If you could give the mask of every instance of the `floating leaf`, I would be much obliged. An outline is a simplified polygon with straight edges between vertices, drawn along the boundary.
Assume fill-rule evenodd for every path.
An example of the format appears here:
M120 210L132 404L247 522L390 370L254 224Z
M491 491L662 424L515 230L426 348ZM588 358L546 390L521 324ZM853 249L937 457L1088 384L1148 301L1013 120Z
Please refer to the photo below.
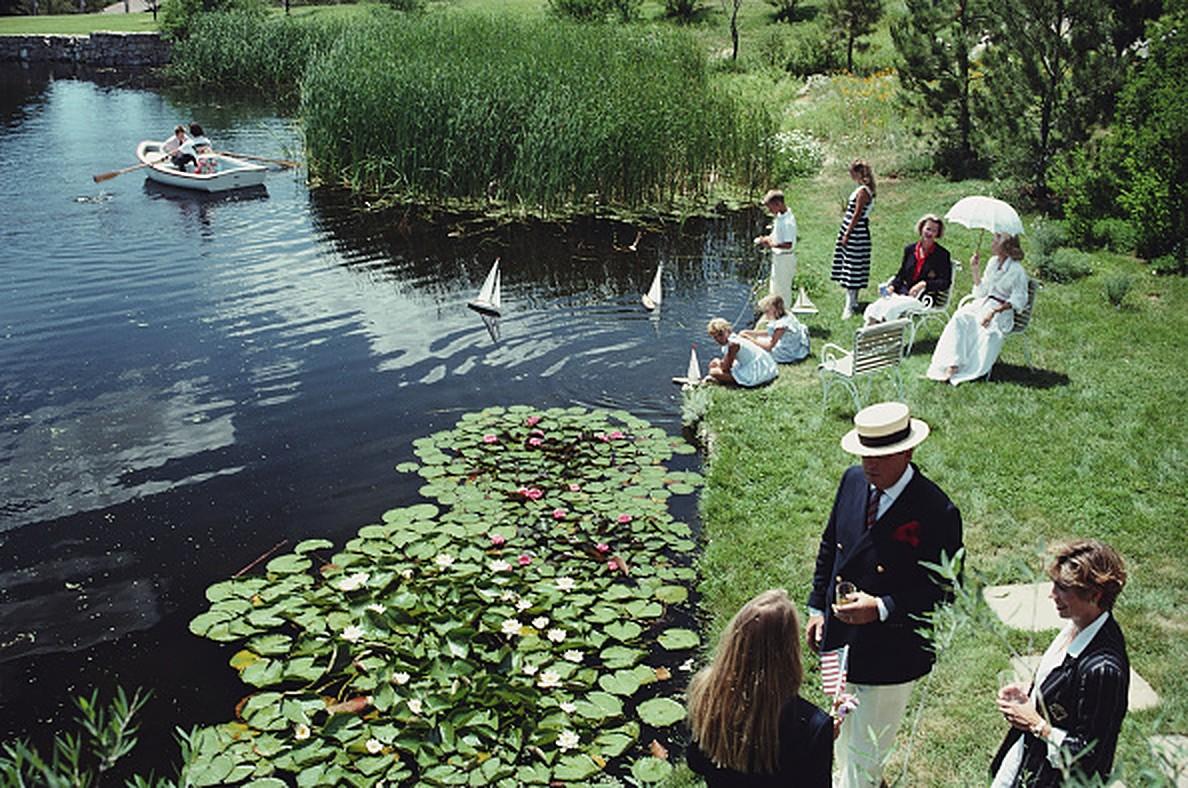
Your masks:
M333 549L334 545L330 540L318 538L308 539L299 542L294 548L294 552L298 554L303 554L319 550L326 550Z
M679 628L672 628L664 631L658 638L658 643L667 650L672 651L684 650L696 647L700 642L699 636L691 630Z
M685 710L683 706L670 698L660 697L646 700L638 706L637 711L641 720L654 727L667 727L685 718Z
M659 600L667 604L678 604L687 600L688 596L688 589L683 586L673 585L667 585L657 588L654 595Z
M641 783L658 783L668 778L673 773L673 766L667 761L652 757L646 757L635 762L631 769L632 776Z

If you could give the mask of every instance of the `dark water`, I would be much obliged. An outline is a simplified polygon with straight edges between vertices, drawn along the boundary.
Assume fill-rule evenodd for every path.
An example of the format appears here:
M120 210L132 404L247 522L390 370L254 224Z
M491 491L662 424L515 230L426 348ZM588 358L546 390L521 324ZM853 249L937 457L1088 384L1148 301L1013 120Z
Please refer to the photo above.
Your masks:
M164 770L175 756L171 727L226 720L244 689L226 662L231 650L189 635L186 622L204 607L203 588L234 573L281 540L323 536L340 542L388 508L416 501L417 480L392 469L411 457L410 440L452 424L462 412L493 404L582 405L624 408L677 432L680 398L669 377L683 372L692 343L705 364L714 349L702 331L709 315L738 316L760 263L743 242L757 230L755 215L646 233L637 253L613 251L633 238L632 228L607 222L502 226L457 218L431 222L408 211L368 212L342 192L307 190L300 173L272 172L263 191L230 197L206 197L155 185L136 172L96 185L90 175L135 163L133 149L140 138L166 136L175 123L197 117L220 148L293 159L301 151L295 124L258 104L176 97L123 84L121 76L78 81L3 65L0 69L0 656L0 736L43 735L71 717L69 698L90 688L153 688L137 761ZM502 256L504 314L497 343L464 303L476 292L494 256ZM659 260L665 263L666 300L656 321L638 305Z

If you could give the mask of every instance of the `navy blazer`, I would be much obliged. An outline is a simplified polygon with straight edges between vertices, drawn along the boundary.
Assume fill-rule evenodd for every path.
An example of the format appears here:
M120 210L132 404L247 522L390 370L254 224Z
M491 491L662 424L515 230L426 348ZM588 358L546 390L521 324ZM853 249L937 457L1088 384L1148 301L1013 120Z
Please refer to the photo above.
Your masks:
M833 719L810 702L798 697L782 706L779 725L779 771L775 774L749 774L716 766L700 749L695 741L691 741L686 756L689 768L704 777L708 788L830 788L833 750Z
M916 263L915 256L916 243L912 242L905 247L900 268L891 282L891 289L898 294L906 295L911 287L921 279L925 281L925 293L943 292L949 290L952 278L952 266L950 252L938 243L926 258L919 279L914 276Z
M1124 638L1112 614L1078 657L1069 656L1047 676L1040 686L1038 708L1051 725L1068 732L1061 746L1072 763L1071 773L1087 781L1098 775L1104 784L1111 772L1118 738L1123 719L1127 711L1130 671ZM1020 737L1024 736L1024 757L1013 785L1023 788L1055 788L1064 784L1064 774L1047 760L1048 742L1013 727L1008 733L992 763L991 776L995 774L1008 751Z
M848 643L850 647L848 677L855 683L877 685L896 684L916 679L929 672L936 658L928 639L917 630L923 625L920 617L951 597L951 589L920 562L939 563L942 552L951 558L962 548L962 523L958 509L941 490L913 465L914 475L888 510L868 530L864 524L869 486L860 466L852 466L844 473L818 551L809 606L825 612L825 623L821 648L828 651ZM834 618L831 607L835 600L835 585L839 578L852 582L861 590L881 598L889 613L886 620L855 626Z

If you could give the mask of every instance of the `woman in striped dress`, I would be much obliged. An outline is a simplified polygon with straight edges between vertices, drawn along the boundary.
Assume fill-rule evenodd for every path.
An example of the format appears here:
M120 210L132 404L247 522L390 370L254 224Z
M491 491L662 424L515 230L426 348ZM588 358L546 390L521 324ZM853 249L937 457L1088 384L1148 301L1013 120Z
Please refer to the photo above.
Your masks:
M841 319L847 319L858 313L858 292L868 284L871 254L871 240L868 217L875 197L875 180L870 165L862 160L853 160L849 172L851 177L858 185L849 198L835 248L831 274L831 279L839 283L846 291L846 300Z

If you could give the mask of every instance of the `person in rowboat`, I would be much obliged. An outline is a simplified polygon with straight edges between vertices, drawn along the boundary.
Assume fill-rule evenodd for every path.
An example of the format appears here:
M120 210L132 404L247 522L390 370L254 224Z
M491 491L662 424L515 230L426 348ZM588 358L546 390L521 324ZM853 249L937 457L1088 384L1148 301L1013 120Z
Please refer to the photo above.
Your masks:
M193 164L197 169L198 161L198 156L212 152L212 143L205 135L201 126L193 121L189 126L190 139L180 145L172 157L172 163L178 169L184 172L189 164Z
M162 145L162 152L171 156L180 149L181 146L186 143L189 139L184 126L179 124L174 128L174 134L165 141Z

